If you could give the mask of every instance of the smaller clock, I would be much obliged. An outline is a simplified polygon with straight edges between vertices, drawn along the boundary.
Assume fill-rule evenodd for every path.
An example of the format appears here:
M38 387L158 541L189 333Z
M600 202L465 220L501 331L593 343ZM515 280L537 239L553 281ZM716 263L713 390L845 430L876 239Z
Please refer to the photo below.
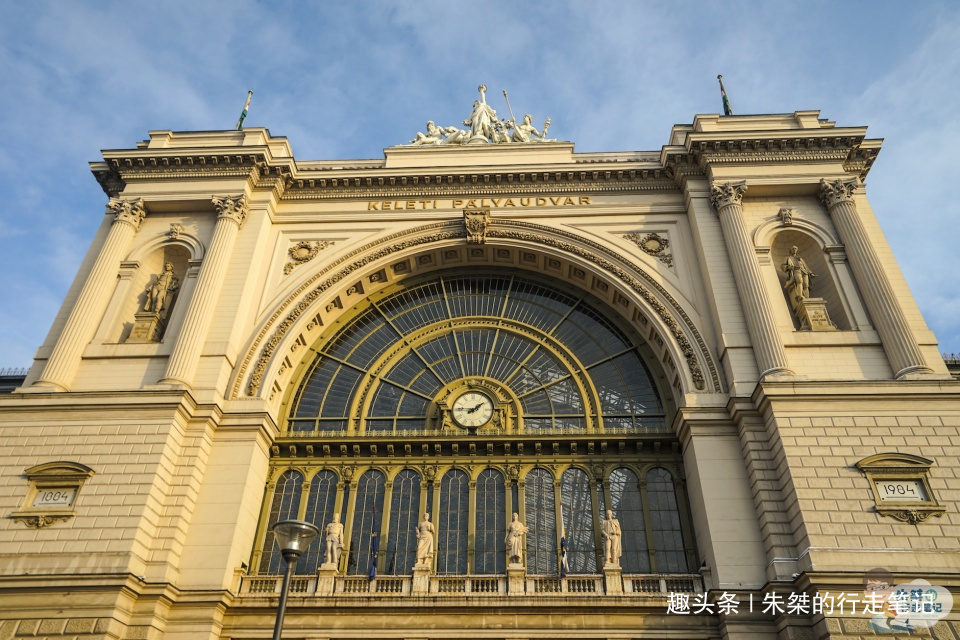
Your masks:
M455 400L452 407L452 416L456 423L462 427L471 428L479 427L487 423L492 417L494 409L493 403L489 396L477 391L467 391Z

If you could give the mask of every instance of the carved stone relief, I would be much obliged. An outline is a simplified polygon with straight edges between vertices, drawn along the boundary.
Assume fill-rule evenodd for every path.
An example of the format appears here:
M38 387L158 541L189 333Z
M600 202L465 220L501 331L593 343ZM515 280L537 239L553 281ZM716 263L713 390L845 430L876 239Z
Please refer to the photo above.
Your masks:
M794 210L791 208L784 207L779 210L777 215L781 222L785 226L793 226L793 220Z
M485 242L487 229L490 223L490 209L478 210L471 210L467 209L463 211L468 244L484 244Z
M668 239L654 232L643 235L636 233L629 233L622 236L623 238L632 242L647 254L657 258L661 262L669 267L673 267L673 256L667 251L669 247L670 243Z
M307 241L301 241L291 246L288 250L288 254L292 261L285 265L283 270L285 275L289 275L296 267L306 263L313 259L322 250L336 243L335 242L325 241L316 241L312 243Z

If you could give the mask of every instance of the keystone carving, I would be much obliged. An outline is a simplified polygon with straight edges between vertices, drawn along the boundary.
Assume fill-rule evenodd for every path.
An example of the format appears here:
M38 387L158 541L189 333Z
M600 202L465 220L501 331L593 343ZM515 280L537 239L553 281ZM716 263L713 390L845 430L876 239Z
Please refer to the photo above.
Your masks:
M485 244L486 236L487 229L490 224L490 209L474 210L465 209L463 212L464 216L464 221L467 233L467 244Z
M791 208L784 207L779 210L777 215L781 222L785 226L793 226L793 218L794 210Z
M729 182L719 185L715 184L711 186L711 201L718 212L724 207L731 205L741 205L743 195L747 188L746 181L741 181L734 183Z

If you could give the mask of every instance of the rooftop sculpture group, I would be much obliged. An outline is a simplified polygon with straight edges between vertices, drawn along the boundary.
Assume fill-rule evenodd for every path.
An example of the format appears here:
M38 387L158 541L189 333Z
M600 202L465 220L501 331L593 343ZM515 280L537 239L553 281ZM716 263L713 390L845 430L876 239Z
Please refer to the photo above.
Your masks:
M518 124L512 114L506 90L503 93L512 115L508 121L499 119L495 110L486 103L486 86L479 85L480 100L475 100L470 116L460 124L470 129L462 129L457 126L438 127L433 120L426 123L427 133L419 132L411 142L412 146L427 146L440 145L529 143L534 142L555 142L546 138L550 123L550 117L546 118L542 131L536 130L531 114L526 114Z

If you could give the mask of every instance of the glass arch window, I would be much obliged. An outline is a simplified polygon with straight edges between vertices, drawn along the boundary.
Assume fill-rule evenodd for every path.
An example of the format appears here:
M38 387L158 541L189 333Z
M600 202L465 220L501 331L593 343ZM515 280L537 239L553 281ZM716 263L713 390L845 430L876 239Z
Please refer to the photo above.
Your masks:
M558 560L556 508L553 476L546 469L536 468L528 473L525 480L525 524L531 530L526 534L527 572L534 575L557 575L559 571Z
M356 503L351 531L351 539L347 573L354 575L364 575L369 574L372 559L371 554L373 536L379 536L383 503L385 491L385 477L382 472L375 470L368 470L360 478L357 485Z
M334 472L327 470L322 470L313 477L310 483L305 511L303 519L317 526L321 533L311 544L307 552L297 563L297 574L314 574L319 566L321 552L326 546L324 531L326 524L332 521L336 499L338 478Z
M495 469L485 469L479 476L476 483L475 560L475 574L504 574L506 569L505 531L506 527L506 493L503 474Z
M260 572L274 574L282 572L283 565L282 556L274 541L273 527L276 523L284 520L297 518L304 479L303 475L299 472L294 470L287 470L278 479L275 486L266 532L260 566Z
M523 277L444 275L404 288L371 303L321 345L291 401L286 430L296 434L334 435L351 432L397 433L421 431L435 425L429 413L444 389L460 380L481 377L501 384L519 399L525 431L581 431L591 424L615 432L659 432L668 430L662 401L636 344L587 299ZM376 371L367 374L376 361Z
M566 540L566 557L569 573L590 574L597 573L597 553L594 521L590 482L586 473L582 469L570 468L561 475L561 504L562 526L561 534Z
M440 487L440 512L437 521L438 545L436 570L438 574L450 574L454 575L467 573L467 548L469 509L469 480L467 474L457 468L444 473Z
M404 469L397 474L393 480L386 553L386 565L384 573L388 575L405 575L410 573L416 561L416 532L420 507L421 479L418 473L409 469Z
M688 570L675 489L672 475L667 470L660 468L653 468L646 475L646 486L654 544L657 572L684 572Z

